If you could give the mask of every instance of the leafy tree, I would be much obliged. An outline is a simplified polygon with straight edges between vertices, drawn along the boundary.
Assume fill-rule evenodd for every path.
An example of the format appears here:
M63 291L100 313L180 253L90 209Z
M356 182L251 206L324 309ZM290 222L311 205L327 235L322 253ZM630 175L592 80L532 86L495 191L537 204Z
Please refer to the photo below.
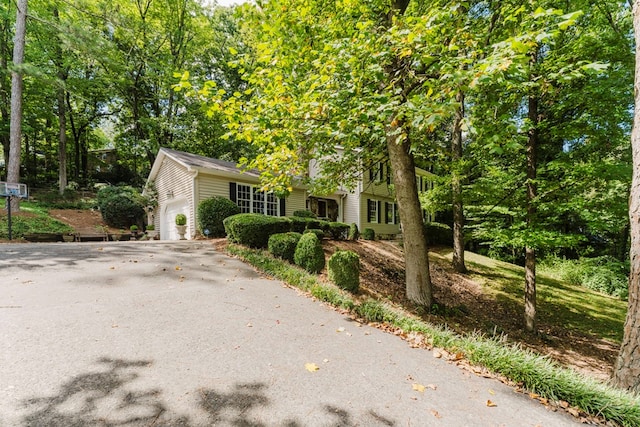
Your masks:
M222 112L228 116L231 134L254 145L259 154L246 165L262 169L265 184L285 193L290 190L290 177L303 175L309 159L321 157L321 178L308 182L316 192L331 192L340 183L355 184L365 169L386 158L390 160L405 238L407 274L407 296L416 303L429 306L432 301L426 242L422 229L422 215L416 189L413 152L423 141L424 134L450 115L455 106L455 87L460 79L449 71L461 69L458 58L449 54L449 44L444 41L456 30L450 25L450 12L461 5L436 4L424 11L421 3L410 9L410 1L347 2L329 5L313 1L304 3L281 1L265 3L260 9L245 8L250 28L260 28L248 37L253 43L258 64L246 74L250 90L227 97L224 92L211 107L212 113ZM246 58L240 57L236 63L240 69L251 65ZM338 145L344 148L339 154L335 149ZM498 58L491 57L484 66Z

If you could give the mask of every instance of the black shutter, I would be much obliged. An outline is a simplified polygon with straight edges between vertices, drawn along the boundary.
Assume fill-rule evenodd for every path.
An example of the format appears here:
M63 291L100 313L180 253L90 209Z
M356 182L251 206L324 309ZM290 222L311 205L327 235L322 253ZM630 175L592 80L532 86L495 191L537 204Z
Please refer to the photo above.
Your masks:
M280 209L280 216L286 216L286 205L285 198L281 198L279 199Z
M391 168L389 164L388 163L386 167L387 175L387 185L390 185L391 183Z
M373 166L370 170L369 168L369 181L372 182L374 181L374 175Z
M234 202L235 203L237 203L237 187L235 182L230 182L229 185L230 190L229 195L230 200Z
M372 222L371 211L371 200L369 199L367 199L367 222L371 223Z
M384 212L385 218L385 224L388 224L389 222L389 211L390 203L386 202L385 203L385 214Z
M377 203L377 223L381 224L381 203L383 202L378 201L373 203Z

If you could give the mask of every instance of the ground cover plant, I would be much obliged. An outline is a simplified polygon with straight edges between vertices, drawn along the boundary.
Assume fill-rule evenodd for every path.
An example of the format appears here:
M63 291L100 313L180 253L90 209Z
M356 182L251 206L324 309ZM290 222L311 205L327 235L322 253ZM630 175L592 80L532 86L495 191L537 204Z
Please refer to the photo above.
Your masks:
M53 233L60 234L72 232L73 228L67 224L51 217L47 208L44 207L38 203L23 201L20 205L20 212L12 212L12 239L22 239L26 234L33 233ZM8 239L8 215L6 210L0 210L0 239Z

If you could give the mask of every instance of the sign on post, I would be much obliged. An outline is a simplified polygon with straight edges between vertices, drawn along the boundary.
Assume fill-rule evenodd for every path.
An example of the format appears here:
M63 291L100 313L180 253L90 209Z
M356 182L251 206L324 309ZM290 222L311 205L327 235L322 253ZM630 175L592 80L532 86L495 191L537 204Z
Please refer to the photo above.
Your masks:
M11 204L11 198L15 197L20 198L26 199L28 197L27 186L26 184L14 183L0 182L0 197L7 197L7 208L8 230L8 239L12 241L12 227Z

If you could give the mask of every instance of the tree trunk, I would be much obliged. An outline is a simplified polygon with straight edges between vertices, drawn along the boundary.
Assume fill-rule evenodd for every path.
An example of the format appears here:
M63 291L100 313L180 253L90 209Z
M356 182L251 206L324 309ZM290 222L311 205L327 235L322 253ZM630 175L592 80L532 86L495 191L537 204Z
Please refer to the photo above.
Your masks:
M452 261L453 267L456 272L463 273L467 271L464 258L464 224L465 220L463 208L461 178L461 161L463 152L462 139L462 123L464 116L464 94L460 90L456 95L456 100L459 104L455 114L452 133L451 153L452 157L452 199L453 221L453 257Z
M8 64L10 56L9 44L9 40L11 28L11 23L9 17L9 13L7 13L2 21L0 40L0 68L5 73L8 69ZM2 128L9 128L10 118L10 85L8 80L3 75L0 79L0 114L2 117ZM10 136L8 132L4 131L0 134L0 140L2 144L5 165L8 165L10 148ZM7 177L0 177L1 180Z
M640 392L640 0L634 0L633 5L634 30L636 45L636 62L634 92L635 96L635 102L634 123L631 138L633 165L633 172L629 203L630 231L631 238L630 249L630 265L628 310L624 328L623 340L613 375L612 382L617 386L638 393Z
M527 228L530 229L535 225L535 219L537 211L536 207L537 187L536 181L537 175L536 151L538 143L538 99L536 94L530 94L528 101L528 117L530 124L526 146L527 182L526 187L527 195L526 199L527 203L527 214L526 216ZM525 330L532 333L536 327L536 250L528 245L525 249L525 279L524 310ZM533 53L531 60L530 67L534 67L538 53Z
M432 297L427 244L424 232L422 213L419 201L416 183L415 168L413 156L410 151L410 145L407 134L402 142L397 142L399 128L395 118L387 130L387 145L391 167L393 171L396 197L399 210L404 242L406 281L406 294L408 299L417 304L429 308L432 303Z
M58 108L59 130L59 193L63 194L67 186L67 151L66 128L65 90L64 87L58 88Z
M57 77L59 86L57 94L57 100L59 127L58 153L59 167L59 194L63 194L67 186L67 150L66 127L66 114L65 83L67 79L67 73L65 69L62 48L62 39L56 46ZM56 6L53 10L53 15L57 24L60 25L59 12Z
M17 8L13 56L14 69L12 73L11 108L10 129L10 150L9 161L7 171L7 182L20 183L21 136L23 77L21 68L24 56L26 28L27 0L18 0ZM11 206L14 211L19 210L19 198L11 198Z

